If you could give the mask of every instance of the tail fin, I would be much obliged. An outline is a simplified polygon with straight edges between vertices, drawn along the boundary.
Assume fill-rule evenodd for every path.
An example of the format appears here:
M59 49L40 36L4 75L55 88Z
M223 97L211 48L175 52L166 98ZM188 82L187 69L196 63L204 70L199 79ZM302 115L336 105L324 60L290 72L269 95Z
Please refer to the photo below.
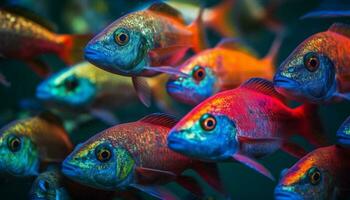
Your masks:
M296 114L299 119L300 134L306 139L313 145L317 147L326 146L327 144L327 138L324 132L322 124L318 114L318 105L314 104L305 104L301 106L300 106L294 110Z
M274 17L274 14L279 6L279 5L283 3L283 1L279 0L273 0L269 2L269 3L265 8L264 13L261 20L264 25L271 31L277 33L278 33L284 30L285 27L284 26L281 22Z
M90 39L91 41L92 35L90 34L84 34L80 35L60 35L59 38L64 47L61 52L60 51L59 57L67 63L65 64L70 64L70 65L78 62L84 60L83 52L85 52L83 50Z
M202 6L197 17L188 27L188 28L193 34L193 49L195 52L199 52L202 50L207 48L207 45L206 32L205 32L203 23L202 18L204 10Z
M230 20L230 14L236 2L236 0L222 0L220 4L212 8L212 9L208 10L209 16L207 21L204 21L205 25L212 28L223 36L226 37L236 37L238 33L237 29L234 27L234 23Z
M222 185L217 166L217 164L213 163L197 162L194 166L193 168L209 185L224 195L228 194L227 193Z

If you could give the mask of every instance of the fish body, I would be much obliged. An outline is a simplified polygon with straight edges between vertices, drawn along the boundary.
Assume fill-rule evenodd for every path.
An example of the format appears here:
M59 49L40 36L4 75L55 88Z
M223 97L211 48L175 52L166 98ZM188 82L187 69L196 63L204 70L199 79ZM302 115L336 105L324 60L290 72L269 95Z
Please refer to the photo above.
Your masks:
M263 79L255 78L247 81L238 88L221 92L209 98L198 105L177 123L170 132L168 138L168 146L173 150L191 157L203 160L212 161L218 161L237 160L257 170L271 178L270 173L265 173L261 166L252 159L268 155L281 148L295 156L301 156L303 154L300 148L295 148L297 145L289 143L287 139L293 134L297 132L306 137L313 143L317 143L317 138L310 135L316 130L312 130L310 126L314 129L319 129L312 120L317 120L317 116L309 116L316 113L314 109L307 106L292 109L288 107L283 103L283 99L273 88L272 83Z
M63 173L68 177L73 180L92 187L107 190L114 190L129 187L134 187L143 191L149 186L163 184L173 181L180 181L181 174L184 170L194 166L196 162L187 157L183 156L168 149L166 143L167 134L174 122L173 119L165 115L154 114L146 117L136 122L121 124L108 129L96 135L77 147L66 159L63 164Z
M265 58L260 59L250 53L237 45L238 41L226 40L228 41L223 40L214 48L202 51L190 58L178 67L181 72L187 74L189 77L176 76L178 77L172 76L167 84L167 90L170 95L181 102L187 104L196 105L211 96L222 91L235 88L248 79L255 77L260 77L266 79L271 80L275 71L273 62L275 55L268 54ZM272 49L274 50L279 47L279 43L278 45L273 45Z
M307 200L316 199L347 199L348 192L350 188L350 177L348 170L350 166L350 162L348 162L350 156L349 141L349 135L350 117L343 124L337 132L337 144L335 145L319 148L311 152L302 158L290 168L282 171L279 183L275 189L275 199L279 200L282 199L303 199Z
M7 172L19 176L31 176L39 174L39 168L48 163L54 163L62 161L70 152L72 149L72 144L66 132L60 123L58 123L55 117L48 113L43 113L41 115L23 120L15 121L2 128L0 132L0 170L3 172Z
M274 83L276 90L287 97L298 101L316 103L323 103L339 101L346 99L350 99L350 86L349 81L350 69L348 65L350 61L349 52L350 41L349 26L342 24L333 24L327 31L318 33L311 36L301 43L280 66L274 78Z
M130 13L120 18L111 24L88 43L85 49L85 57L88 61L105 70L120 75L132 77L134 86L142 102L149 107L150 103L150 90L145 82L141 77L149 77L154 76L160 73L179 74L178 70L171 67L181 60L187 51L191 49L198 51L204 47L203 41L205 41L201 27L200 12L199 18L189 26L185 25L181 15L177 10L163 3L156 3L151 5L148 9Z
M69 64L83 58L80 52L84 43L88 40L89 36L60 35L53 32L46 23L42 23L38 16L34 16L31 12L29 15L28 11L17 8L15 9L0 9L0 53L1 57L18 59L26 61L32 68L36 72L40 75L48 75L49 69L42 62L38 60L38 56L43 54L50 53L58 54L57 55ZM32 17L26 17L26 15L30 16Z

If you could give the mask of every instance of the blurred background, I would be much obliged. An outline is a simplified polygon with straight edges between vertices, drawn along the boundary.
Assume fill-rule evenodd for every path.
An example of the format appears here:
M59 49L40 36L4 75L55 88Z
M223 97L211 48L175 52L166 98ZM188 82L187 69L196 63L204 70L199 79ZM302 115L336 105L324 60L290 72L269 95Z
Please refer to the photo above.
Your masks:
M270 14L280 21L286 28L286 36L280 49L276 65L277 66L287 57L296 46L309 36L317 32L324 31L334 22L350 22L346 19L316 19L300 20L299 17L319 6L320 1L316 0L250 0L246 1L238 0L236 6L232 8L232 21L239 32L235 36L243 39L262 57L266 54L276 34L264 25L250 20L249 13L253 15L268 6L275 5ZM19 5L27 8L35 12L55 25L58 33L97 33L110 23L127 13L144 8L153 1L127 0L12 0L7 1L1 0L1 5ZM28 106L28 101L35 101L35 88L43 80L27 68L24 62L13 60L0 60L0 70L11 83L11 87L0 87L0 127L15 119L22 118L30 115L36 106ZM221 178L226 188L230 193L233 199L273 199L273 189L277 183L270 180L242 165L234 163L224 163L219 165ZM348 102L338 104L321 106L320 112L324 128L329 138L330 143L334 142L335 133L339 126L350 113L350 107ZM0 199L27 199L28 191L31 185L31 179L1 176L0 185ZM130 105L121 107L116 113L121 122L128 122L137 120L150 113L159 112L158 108L153 104L152 108L147 108L140 103L136 102ZM283 152L279 151L274 154L261 160L266 167L271 170L274 176L278 177L281 170L292 165L297 160ZM94 120L80 126L69 134L75 144L81 142L109 126L98 120ZM65 67L64 63L55 56L46 54L43 58L55 71ZM209 199L223 199L203 182L201 182ZM208 38L212 47L221 39L215 31L208 31ZM186 191L175 184L169 184L169 187L183 198L186 198ZM216 5L220 1L208 0L202 2L202 6L209 7ZM178 104L181 113L179 117L191 108L190 107ZM292 138L304 144L300 138ZM185 173L193 173L189 171Z

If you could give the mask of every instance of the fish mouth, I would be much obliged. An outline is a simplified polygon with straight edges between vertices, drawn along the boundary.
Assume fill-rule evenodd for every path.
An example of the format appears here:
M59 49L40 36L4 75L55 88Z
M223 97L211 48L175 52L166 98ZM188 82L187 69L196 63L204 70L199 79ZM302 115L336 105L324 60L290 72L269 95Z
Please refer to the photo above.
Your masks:
M51 97L48 87L47 88L45 84L42 84L38 86L36 92L36 97L39 99L43 100L47 100L51 98Z
M182 90L182 88L177 82L173 81L168 81L166 87L167 87L167 91L170 93L180 93Z
M75 178L80 176L79 170L75 169L77 168L75 167L74 166L70 164L65 161L64 161L62 165L62 173L69 178Z
M177 152L178 152L185 153L183 152L187 149L186 147L188 144L188 142L183 139L173 135L173 134L177 134L179 133L176 132L172 133L172 134L168 136L167 140L167 144L169 148Z
M283 188L279 187L278 186L275 190L274 195L276 200L303 200L303 198L298 194L297 193L285 190Z
M90 62L95 63L99 63L99 60L100 62L102 56L104 55L102 54L90 45L87 45L84 50L84 55L85 59L89 61Z
M288 78L278 75L276 77L275 75L273 82L275 86L276 87L278 88L291 89L299 86L296 82Z

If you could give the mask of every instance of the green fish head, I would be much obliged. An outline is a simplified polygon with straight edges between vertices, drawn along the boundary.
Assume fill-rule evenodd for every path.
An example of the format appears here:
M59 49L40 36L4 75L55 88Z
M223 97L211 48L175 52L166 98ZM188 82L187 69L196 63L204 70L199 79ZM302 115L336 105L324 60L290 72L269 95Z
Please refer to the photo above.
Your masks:
M0 171L9 173L18 176L32 176L38 174L39 166L39 161L40 161L38 148L33 142L30 137L23 133L29 130L25 125L20 122L14 122L0 130Z
M76 68L80 66L77 66L70 68L65 69L53 75L46 80L41 83L37 88L36 93L37 98L43 101L57 104L66 106L77 107L87 106L91 104L95 99L97 95L97 87L95 81L88 77L82 77L75 73Z
M133 174L135 163L132 157L128 151L121 147L115 146L108 139L94 140L88 141L84 144L78 145L75 149L64 161L62 167L62 171L64 175L73 180L85 185L99 189L108 190L113 190L125 187L133 181Z
M142 16L126 16L117 20L90 41L85 48L85 56L86 60L107 71L118 74L131 76L139 73L145 69L143 68L147 65L148 59L148 53L149 45L145 36L145 32L148 28L138 26L137 23L145 24L142 21Z

